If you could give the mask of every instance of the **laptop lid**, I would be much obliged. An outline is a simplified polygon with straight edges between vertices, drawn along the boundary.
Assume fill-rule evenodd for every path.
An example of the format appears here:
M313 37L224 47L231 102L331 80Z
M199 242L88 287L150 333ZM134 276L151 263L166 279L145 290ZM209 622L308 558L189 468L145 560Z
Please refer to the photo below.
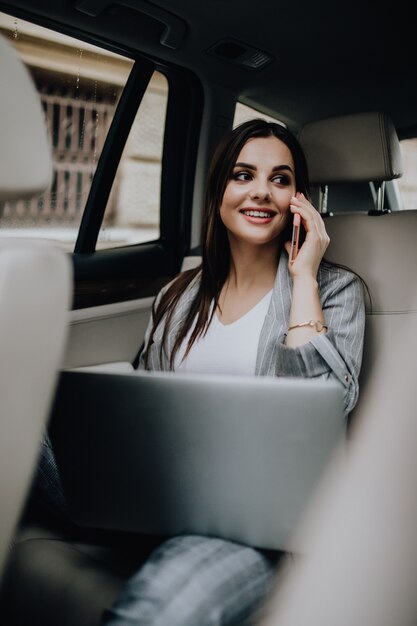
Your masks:
M51 422L51 436L71 516L80 525L162 535L199 534L221 537L259 547L279 549L296 549L291 540L297 522L333 450L345 431L341 386L331 381L265 377L223 376L138 372L129 374L65 371L61 376Z

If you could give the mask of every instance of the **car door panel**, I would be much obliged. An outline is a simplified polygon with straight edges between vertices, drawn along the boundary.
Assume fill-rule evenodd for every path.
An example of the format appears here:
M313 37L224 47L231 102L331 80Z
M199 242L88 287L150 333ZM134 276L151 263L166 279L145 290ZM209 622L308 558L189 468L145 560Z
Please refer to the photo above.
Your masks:
M67 347L63 362L63 368L70 368L117 362L133 362L143 341L150 314L153 301L153 297L146 298L74 310L70 314L70 327Z

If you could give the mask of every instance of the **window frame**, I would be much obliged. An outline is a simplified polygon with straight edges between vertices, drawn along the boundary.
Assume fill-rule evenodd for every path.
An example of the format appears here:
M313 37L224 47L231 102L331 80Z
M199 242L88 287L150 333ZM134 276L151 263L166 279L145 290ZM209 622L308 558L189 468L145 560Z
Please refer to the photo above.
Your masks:
M75 282L73 309L152 296L180 270L182 260L190 248L192 205L195 175L203 106L203 88L194 75L176 68L154 64L154 69L164 74L168 82L168 96L161 168L160 213L160 235L159 240L99 250L94 249L103 219L108 196L116 173L120 157L140 103L134 88L137 73L140 72L140 59L136 59L132 74L132 82L128 82L121 96L98 163L82 220L84 234L80 239L72 256ZM112 164L107 164L114 139L121 131L121 124L124 140L117 145L117 158L112 158ZM100 191L100 182L103 175L107 177L105 190ZM129 120L122 114L125 107L129 110Z

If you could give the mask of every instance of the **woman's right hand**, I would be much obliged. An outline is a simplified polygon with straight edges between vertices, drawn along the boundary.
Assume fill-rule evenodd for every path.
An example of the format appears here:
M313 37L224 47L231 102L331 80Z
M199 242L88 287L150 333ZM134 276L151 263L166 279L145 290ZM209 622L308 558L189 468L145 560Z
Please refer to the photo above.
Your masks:
M304 242L300 248L296 259L291 263L289 263L289 270L293 280L300 277L316 279L319 266L321 261L330 242L323 219L315 208L305 197L302 193L297 192L295 196L291 198L290 210L292 214L298 213L300 215L302 224L306 232L306 237ZM285 247L289 254L291 247L291 242L286 242Z

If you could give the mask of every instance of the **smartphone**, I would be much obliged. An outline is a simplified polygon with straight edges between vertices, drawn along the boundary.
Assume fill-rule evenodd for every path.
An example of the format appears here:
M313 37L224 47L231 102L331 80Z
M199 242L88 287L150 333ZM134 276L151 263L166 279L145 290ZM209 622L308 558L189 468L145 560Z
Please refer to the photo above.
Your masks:
M294 214L292 236L290 254L290 263L294 262L298 253L299 246L300 224L301 220L300 219L300 215L297 213Z

